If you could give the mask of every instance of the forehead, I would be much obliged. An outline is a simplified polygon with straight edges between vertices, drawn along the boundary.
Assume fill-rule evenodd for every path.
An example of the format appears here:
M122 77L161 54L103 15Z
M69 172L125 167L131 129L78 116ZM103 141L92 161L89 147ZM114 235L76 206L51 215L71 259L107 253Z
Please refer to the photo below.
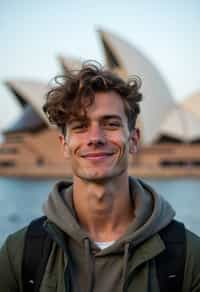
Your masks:
M118 116L122 118L126 118L125 109L123 101L120 95L112 91L110 92L100 92L95 94L95 98L93 104L87 108L87 116L88 118L105 116L114 115Z

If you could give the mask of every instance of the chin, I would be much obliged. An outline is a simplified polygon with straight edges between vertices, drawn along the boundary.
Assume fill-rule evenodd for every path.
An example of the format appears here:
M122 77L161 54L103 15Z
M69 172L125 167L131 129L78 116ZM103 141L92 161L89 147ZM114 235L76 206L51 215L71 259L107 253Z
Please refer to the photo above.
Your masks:
M95 174L94 170L92 173L77 173L76 176L83 180L90 182L94 182L99 183L105 182L111 180L115 178L117 178L121 175L127 170L125 169L120 169L110 172L102 172L104 173L96 172Z

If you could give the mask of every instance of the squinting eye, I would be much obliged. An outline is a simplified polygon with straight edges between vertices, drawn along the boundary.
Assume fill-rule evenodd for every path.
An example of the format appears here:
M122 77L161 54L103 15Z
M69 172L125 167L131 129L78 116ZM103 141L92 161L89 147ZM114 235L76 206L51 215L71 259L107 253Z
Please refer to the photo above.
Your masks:
M72 126L72 130L76 130L74 131L78 130L76 131L81 130L82 130L86 128L88 126L85 124L79 124Z
M113 126L117 126L116 127L121 125L118 123L109 123L109 125Z
M77 129L82 128L85 126L83 125L77 125L72 127L74 128L72 129L76 129L79 128Z
M108 127L113 129L118 128L120 127L120 123L116 122L107 122L106 124L105 122L105 127Z

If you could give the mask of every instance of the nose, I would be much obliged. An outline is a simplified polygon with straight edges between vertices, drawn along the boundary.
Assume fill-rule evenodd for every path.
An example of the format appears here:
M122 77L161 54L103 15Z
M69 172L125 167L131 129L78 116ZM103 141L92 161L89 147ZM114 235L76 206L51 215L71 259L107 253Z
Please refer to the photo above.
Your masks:
M96 146L100 146L105 144L106 140L105 134L102 128L98 125L94 125L92 126L91 126L88 132L88 146L92 146L90 145Z

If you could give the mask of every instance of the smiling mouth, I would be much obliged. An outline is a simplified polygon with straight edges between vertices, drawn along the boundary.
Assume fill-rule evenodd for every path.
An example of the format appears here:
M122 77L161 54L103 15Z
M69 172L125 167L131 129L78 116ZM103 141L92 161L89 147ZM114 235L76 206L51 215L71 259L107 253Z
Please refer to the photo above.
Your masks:
M111 156L115 153L111 152L113 153L98 152L100 153L90 153L83 155L82 154L82 158L83 158L91 160L98 160L106 158Z

